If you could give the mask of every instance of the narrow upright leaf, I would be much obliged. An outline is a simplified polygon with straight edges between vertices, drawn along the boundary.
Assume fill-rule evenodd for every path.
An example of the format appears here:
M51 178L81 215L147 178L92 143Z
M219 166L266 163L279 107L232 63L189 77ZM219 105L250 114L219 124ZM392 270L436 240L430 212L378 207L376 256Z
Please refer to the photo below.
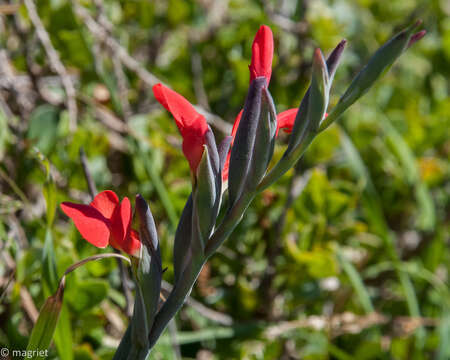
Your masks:
M45 359L45 351L49 347L54 334L62 306L63 294L64 290L62 286L56 293L48 298L41 309L37 322L33 328L27 348L27 351L36 351L31 359Z

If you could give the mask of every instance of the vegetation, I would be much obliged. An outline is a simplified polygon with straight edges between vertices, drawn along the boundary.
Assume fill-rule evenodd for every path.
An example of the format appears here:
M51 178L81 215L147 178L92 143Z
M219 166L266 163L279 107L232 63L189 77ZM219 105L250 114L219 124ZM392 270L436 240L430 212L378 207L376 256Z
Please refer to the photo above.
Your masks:
M98 191L113 189L121 199L140 193L150 205L157 227L164 271L162 296L166 296L174 279L172 252L176 226L191 189L190 167L181 150L181 138L172 117L156 101L150 88L160 80L200 107L219 141L228 134L248 91L251 46L255 32L264 23L274 31L275 49L270 91L276 100L278 112L298 106L311 80L313 50L319 46L326 55L345 37L348 43L335 77L329 103L332 109L352 79L380 45L420 16L428 35L408 50L371 90L339 120L316 138L296 167L254 199L238 227L203 268L189 300L153 350L151 359L446 359L450 358L449 229L449 143L450 9L445 1L412 0L220 1L145 0L45 1L24 0L19 6L11 2L0 7L0 347L23 350L29 345L31 331L44 304L69 266L92 255L109 252L86 243L58 206L64 200L88 204L95 189L87 189L85 164ZM129 266L107 256L67 274L62 309L48 357L63 359L111 359L128 324L134 293ZM281 159L290 135L280 131L273 160Z

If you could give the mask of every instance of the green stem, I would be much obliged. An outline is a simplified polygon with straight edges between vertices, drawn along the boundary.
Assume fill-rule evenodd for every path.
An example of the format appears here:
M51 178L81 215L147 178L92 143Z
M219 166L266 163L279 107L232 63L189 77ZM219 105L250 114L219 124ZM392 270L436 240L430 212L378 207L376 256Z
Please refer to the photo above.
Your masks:
M258 194L270 186L285 174L289 170L293 167L302 156L317 134L318 133L313 132L309 132L305 137L298 147L291 152L286 151L281 159L263 179L257 188Z
M237 202L231 207L224 220L211 237L205 249L205 255L203 259L193 259L190 265L184 271L181 277L178 281L161 309L155 317L155 321L149 336L149 351L154 346L164 330L172 319L180 309L184 303L208 258L213 254L239 223L244 213L256 194L256 192L249 192L239 198Z
M223 221L219 226L214 232L210 238L205 248L205 257L208 258L214 254L214 253L223 242L231 233L240 222L244 213L258 192L245 192L228 211Z
M161 309L157 314L149 336L149 350L154 346L164 330L173 317L174 317L184 303L200 273L203 266L206 261L206 257L201 261L193 261L184 271L181 277L175 286Z

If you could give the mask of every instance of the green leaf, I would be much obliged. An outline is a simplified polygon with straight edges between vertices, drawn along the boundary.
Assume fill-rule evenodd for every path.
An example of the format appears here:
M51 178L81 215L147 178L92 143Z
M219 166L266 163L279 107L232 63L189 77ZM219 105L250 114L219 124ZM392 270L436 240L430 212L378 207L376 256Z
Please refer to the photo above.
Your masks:
M63 289L61 288L53 295L48 298L41 309L37 322L33 328L27 348L27 350L34 350L38 352L37 356L33 356L32 359L45 359L45 352L41 354L39 351L45 351L49 346L53 337L61 310L63 297Z
M0 132L0 159L2 159L5 151L6 146L10 140L11 134L7 125L7 118L5 114L0 109L0 129L2 129Z
M46 104L38 107L31 113L27 137L32 140L36 147L46 155L49 155L55 144L57 139L57 130L59 119L59 108Z
M47 227L50 228L53 224L54 219L57 206L56 193L56 189L51 172L51 164L47 157L41 152L35 148L35 156L43 168L44 170L46 179L44 185L43 194L46 201L47 219Z
M371 313L375 310L371 301L370 296L359 273L352 263L348 260L339 248L337 252L338 259L341 264L344 271L348 277L355 291L361 305L366 313Z
M440 324L438 329L439 333L439 338L440 338L438 350L436 358L438 360L442 360L450 358L450 309L445 309L442 317L441 318Z
M426 184L421 179L414 154L404 139L391 123L387 117L381 115L378 117L380 126L382 127L388 138L390 144L398 158L403 168L407 182L414 187L415 195L419 210L418 223L420 229L427 231L431 231L435 228L436 218L433 200Z
M82 281L83 282L78 282L73 286L69 287L66 293L66 297L72 308L76 311L81 313L82 312L92 308L97 305L103 300L107 297L108 290L109 286L105 280L99 279L89 278Z
M55 337L55 342L57 346L60 358L64 360L69 360L73 359L72 339L69 316L62 306L65 284L65 277L74 270L88 262L111 257L117 257L129 261L128 259L121 255L117 254L101 254L86 258L70 266L65 272L59 283L58 287L54 295L49 297L42 308L37 321L32 331L27 350L46 350L49 346L54 335ZM76 301L80 299L78 295L83 295L79 290L87 285L90 294L86 295L89 300L84 299L85 302L93 302L92 297L95 298L101 283L106 286L104 281L100 281L95 284L85 282L75 290ZM37 352L36 359L40 359L43 355ZM62 323L58 324L58 318L61 316ZM106 297L107 288L104 292Z
M42 269L43 283L47 288L47 292L51 293L55 291L57 287L57 273L55 256L53 244L53 238L51 229L47 228L45 234L45 239L43 251L42 256Z
M62 307L54 336L54 341L58 352L58 356L63 360L72 360L74 356L73 353L73 340L69 312L66 305L63 303Z

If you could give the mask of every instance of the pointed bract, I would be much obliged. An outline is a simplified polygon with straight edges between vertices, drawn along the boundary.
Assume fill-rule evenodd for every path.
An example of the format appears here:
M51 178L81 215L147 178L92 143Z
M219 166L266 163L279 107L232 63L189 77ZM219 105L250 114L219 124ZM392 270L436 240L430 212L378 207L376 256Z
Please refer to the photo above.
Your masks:
M292 133L288 146L287 150L290 154L300 145L306 136L309 124L307 122L307 117L309 100L311 89L311 85L306 92L299 106L297 114L293 124ZM334 77L337 67L338 66L347 42L344 38L339 43L330 54L326 62L326 65L328 69L329 80L328 83L329 83L328 87L330 87Z
M221 193L217 188L216 176L214 173L210 159L208 148L205 145L205 150L201 161L197 170L197 176L198 180L195 188L193 192L193 244L192 244L195 254L197 250L203 252L205 243L208 239L213 226L213 222L217 215L215 208L216 202Z
M411 37L407 46L408 48L421 39L426 35L426 30L421 30L423 31L420 31L411 36Z
M338 66L347 42L347 40L343 38L330 54L327 59L326 63L328 70L330 80L330 84L332 82L336 71Z
M277 119L275 106L272 98L269 92L266 88L262 88L262 92L258 123L255 135L255 140L252 151L252 155L247 177L246 186L247 190L254 191L259 184L266 171L273 154L277 127Z
M250 85L244 107L243 113L236 132L235 141L231 150L229 172L228 191L230 204L232 204L238 199L242 192L247 176L253 149L257 127L261 109L261 100L263 88L268 86L265 77L257 77Z
M313 69L311 85L311 90L309 98L308 107L307 122L309 123L310 131L316 131L325 115L329 99L329 75L326 62L320 49L317 48L314 53L312 68Z
M157 312L160 295L162 276L163 271L157 232L153 217L150 208L145 200L141 195L137 195L135 203L137 213L139 220L142 244L141 255L136 275L137 285L136 290L135 305L132 324L133 340L140 342L143 347L148 346L148 333L152 326Z
M174 277L176 283L183 271L187 261L189 257L190 248L192 236L192 224L193 202L192 193L189 197L183 210L179 221L175 236L173 251Z
M159 247L158 236L153 216L151 212L150 208L144 198L139 194L136 197L135 207L136 205L136 211L139 217L140 222L144 230L142 231L143 235L145 234L147 241L144 240L144 235L142 241L145 242L148 242L147 246L151 246L152 252L159 253Z

